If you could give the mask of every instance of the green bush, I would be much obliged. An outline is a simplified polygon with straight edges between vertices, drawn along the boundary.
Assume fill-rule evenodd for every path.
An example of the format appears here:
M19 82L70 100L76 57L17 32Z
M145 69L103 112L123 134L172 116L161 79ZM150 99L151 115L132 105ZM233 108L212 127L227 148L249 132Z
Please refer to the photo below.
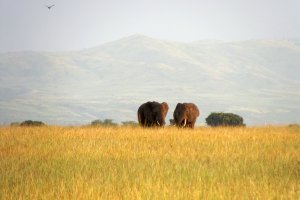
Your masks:
M175 120L174 119L170 119L169 121L171 126L175 125Z
M118 124L113 122L113 120L111 119L106 119L103 121L99 119L92 121L91 124L93 126L117 126Z
M22 126L42 126L46 125L46 124L40 121L24 120L26 121L24 121L19 125Z
M91 125L94 126L99 126L103 124L103 121L101 120L95 120L91 122Z
M292 124L289 124L287 127L297 133L300 133L300 125L296 123Z
M138 123L134 121L123 121L122 124L124 126L138 126Z
M206 123L211 126L245 126L245 124L243 122L243 118L238 115L231 113L220 113L212 112L206 119Z
M13 127L20 126L20 123L18 122L13 122L9 125Z

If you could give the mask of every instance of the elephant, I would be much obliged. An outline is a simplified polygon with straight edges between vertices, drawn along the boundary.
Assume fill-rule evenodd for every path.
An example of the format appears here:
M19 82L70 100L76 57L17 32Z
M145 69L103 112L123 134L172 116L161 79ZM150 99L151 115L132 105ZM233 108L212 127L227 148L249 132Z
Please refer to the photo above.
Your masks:
M176 126L181 127L185 127L194 128L195 123L197 118L200 114L199 110L195 104L191 103L178 103L174 111L173 115L174 121Z
M145 103L140 106L137 113L138 115L138 121L141 126L146 127L151 127L158 126L163 127L165 124L165 118L167 114L169 108L167 103L166 102L160 103L154 101L150 102L150 101Z

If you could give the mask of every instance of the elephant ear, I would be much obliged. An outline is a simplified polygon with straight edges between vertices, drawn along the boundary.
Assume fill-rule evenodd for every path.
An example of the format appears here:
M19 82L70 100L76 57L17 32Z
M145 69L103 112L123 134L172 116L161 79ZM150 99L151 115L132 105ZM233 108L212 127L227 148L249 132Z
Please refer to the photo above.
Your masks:
M168 112L169 108L168 104L166 102L162 102L161 104L164 111Z
M164 117L166 116L169 109L169 107L167 103L166 102L162 102L161 105L162 109L162 113Z

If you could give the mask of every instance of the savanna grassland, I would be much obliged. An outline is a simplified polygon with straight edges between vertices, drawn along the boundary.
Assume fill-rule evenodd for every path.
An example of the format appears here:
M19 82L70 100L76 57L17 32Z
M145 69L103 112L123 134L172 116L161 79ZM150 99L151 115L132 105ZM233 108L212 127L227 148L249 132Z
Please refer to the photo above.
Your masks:
M130 127L116 127L112 128L96 127L58 127L47 126L43 127L0 127L0 199L300 199L300 128L296 126L288 127L258 127L236 128L197 128L193 130L187 130L168 127L159 129L153 128L146 129Z

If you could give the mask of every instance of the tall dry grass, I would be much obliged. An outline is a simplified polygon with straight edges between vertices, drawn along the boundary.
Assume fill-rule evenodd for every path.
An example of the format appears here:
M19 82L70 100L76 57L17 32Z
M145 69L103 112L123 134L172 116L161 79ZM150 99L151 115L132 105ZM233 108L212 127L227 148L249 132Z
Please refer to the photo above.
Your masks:
M148 129L125 127L105 128L83 127L42 127L38 128L12 127L1 127L0 132L0 199L300 199L300 127L268 127L246 128L200 128L189 130L173 128L153 129Z

